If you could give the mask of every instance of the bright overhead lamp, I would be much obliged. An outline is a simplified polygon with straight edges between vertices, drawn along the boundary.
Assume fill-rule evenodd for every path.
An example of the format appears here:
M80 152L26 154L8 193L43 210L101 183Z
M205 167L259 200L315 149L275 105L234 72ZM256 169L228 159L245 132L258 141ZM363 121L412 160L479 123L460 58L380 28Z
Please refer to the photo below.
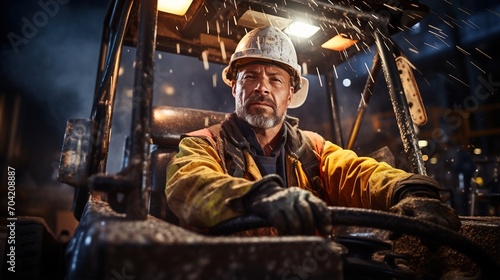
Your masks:
M428 145L428 141L426 140L418 140L418 145L420 148L427 147Z
M356 43L358 41L348 38L346 35L342 34L338 34L326 42L321 45L322 48L329 49L337 51L343 51L345 50Z
M163 12L172 14L180 16L184 16L189 8L193 0L158 0L158 10Z
M281 30L282 30L292 22L292 20L285 18L264 13L256 11L251 10L247 10L237 21L239 25L249 28L255 28L263 26L273 26Z
M301 22L292 22L284 31L285 33L298 37L304 38L308 38L315 34L320 28L317 26Z

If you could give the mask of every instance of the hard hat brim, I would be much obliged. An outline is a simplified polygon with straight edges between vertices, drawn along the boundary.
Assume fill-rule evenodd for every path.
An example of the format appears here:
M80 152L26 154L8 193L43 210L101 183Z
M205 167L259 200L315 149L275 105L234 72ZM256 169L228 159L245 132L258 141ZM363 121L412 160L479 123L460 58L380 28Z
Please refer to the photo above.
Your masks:
M301 77L301 86L299 90L293 94L293 96L291 102L288 107L290 109L298 108L298 107L302 106L305 101L307 98L308 93L309 83L308 79L304 77Z

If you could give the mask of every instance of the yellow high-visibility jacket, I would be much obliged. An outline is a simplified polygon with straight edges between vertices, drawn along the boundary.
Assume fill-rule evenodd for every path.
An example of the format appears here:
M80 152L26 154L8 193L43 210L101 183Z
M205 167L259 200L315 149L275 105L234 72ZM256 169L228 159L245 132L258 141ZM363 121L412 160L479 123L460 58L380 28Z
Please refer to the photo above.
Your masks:
M248 142L242 136L234 120L234 113L220 125L188 134L180 140L178 153L172 160L167 168L166 196L169 206L179 219L181 225L196 230L204 230L226 220L245 214L228 206L228 200L240 197L251 190L254 183L263 177L248 150ZM287 177L286 187L295 186L309 190L322 199L329 205L355 207L387 210L395 203L393 195L396 189L404 185L418 184L439 187L436 181L426 176L409 173L368 157L360 157L350 150L343 149L315 133L301 130L289 122L285 122L287 137L285 148L285 161ZM307 149L312 150L317 160L317 177L311 180L306 173L300 153Z

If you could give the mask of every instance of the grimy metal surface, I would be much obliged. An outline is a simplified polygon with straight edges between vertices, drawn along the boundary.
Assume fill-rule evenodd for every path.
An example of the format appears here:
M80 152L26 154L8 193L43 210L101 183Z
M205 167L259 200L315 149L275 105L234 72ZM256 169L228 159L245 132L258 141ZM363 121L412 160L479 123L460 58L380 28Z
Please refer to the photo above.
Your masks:
M476 262L472 261L470 257L460 253L445 246L428 246L416 237L406 235L394 242L394 251L401 254L406 254L409 258L406 264L418 275L427 275L436 279L494 279L499 276L498 271L500 268L500 217L461 217L462 225L460 233L478 244L490 254L496 264L496 272L493 272L489 275L484 275Z
M145 220L130 220L112 210L107 203L97 200L91 200L88 205L74 236L67 248L68 274L67 280L82 279L111 279L121 275L138 279L343 279L343 265L340 255L343 249L335 243L324 238L318 237L210 237L194 233L150 216Z

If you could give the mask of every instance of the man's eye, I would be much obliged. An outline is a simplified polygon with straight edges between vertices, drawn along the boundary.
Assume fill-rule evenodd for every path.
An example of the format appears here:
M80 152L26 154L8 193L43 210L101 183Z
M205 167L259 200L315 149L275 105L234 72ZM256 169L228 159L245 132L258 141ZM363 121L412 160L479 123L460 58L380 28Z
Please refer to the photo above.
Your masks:
M254 79L255 77L255 76L250 74L246 74L246 76L245 74L243 78L246 79Z
M282 79L278 78L272 78L270 79L272 82L281 83L282 83Z

